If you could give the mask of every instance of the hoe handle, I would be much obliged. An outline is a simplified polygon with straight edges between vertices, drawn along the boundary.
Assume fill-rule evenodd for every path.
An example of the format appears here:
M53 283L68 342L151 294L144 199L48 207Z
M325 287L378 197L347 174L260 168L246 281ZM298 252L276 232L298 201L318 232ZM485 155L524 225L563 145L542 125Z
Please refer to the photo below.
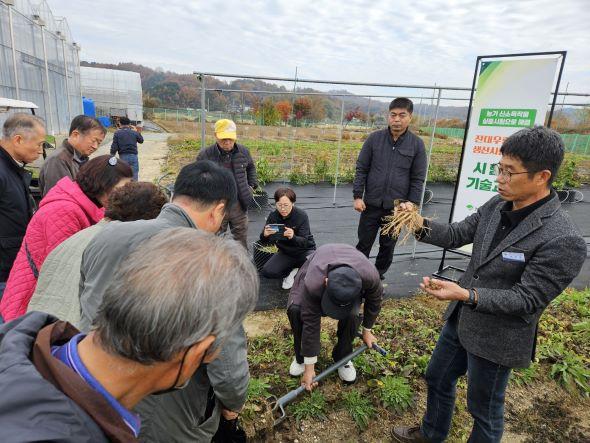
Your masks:
M363 343L363 345L348 355L333 364L315 377L312 382L319 382L335 371L339 368L347 363L368 349L367 345ZM277 400L276 407L284 406L294 400L298 396L305 391L305 387L301 386L289 392Z

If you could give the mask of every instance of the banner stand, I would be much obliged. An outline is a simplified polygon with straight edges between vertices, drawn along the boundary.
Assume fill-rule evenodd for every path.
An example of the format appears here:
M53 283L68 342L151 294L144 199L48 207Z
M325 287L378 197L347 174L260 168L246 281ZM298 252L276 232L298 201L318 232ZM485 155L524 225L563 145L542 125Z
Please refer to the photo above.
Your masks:
M451 210L448 223L452 223L459 189L461 185L461 177L465 158L465 154L473 108L473 102L476 89L476 85L480 71L480 62L485 59L521 58L530 57L548 56L555 55L561 57L561 62L549 113L547 120L547 127L551 127L552 118L555 107L567 52L568 51L554 51L550 52L508 54L477 56L470 96L468 110L459 166L451 206ZM465 269L460 268L450 265L445 266L445 260L448 253L470 258L472 254L456 249L443 249L442 255L438 270L431 275L440 279L457 282L456 274L465 272Z

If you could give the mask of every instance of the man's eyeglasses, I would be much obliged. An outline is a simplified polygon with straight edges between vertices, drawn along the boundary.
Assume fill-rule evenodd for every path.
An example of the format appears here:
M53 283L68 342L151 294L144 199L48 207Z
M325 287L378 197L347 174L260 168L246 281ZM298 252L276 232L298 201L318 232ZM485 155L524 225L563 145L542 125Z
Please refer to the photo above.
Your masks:
M505 182L510 182L513 175L517 175L530 173L530 171L515 172L511 172L506 170L499 165L501 164L493 164L492 166L491 164L492 172L493 174L497 176L501 176L507 181Z

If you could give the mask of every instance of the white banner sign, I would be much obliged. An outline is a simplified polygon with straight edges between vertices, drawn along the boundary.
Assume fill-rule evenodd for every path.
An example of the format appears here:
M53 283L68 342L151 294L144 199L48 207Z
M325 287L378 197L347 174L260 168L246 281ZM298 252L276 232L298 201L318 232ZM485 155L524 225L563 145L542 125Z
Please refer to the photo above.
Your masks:
M500 148L504 140L513 133L523 128L544 124L552 86L555 79L559 56L547 58L500 60L481 61L465 144L463 160L451 222L460 221L475 211L497 193L497 186L491 165L498 163L501 157Z

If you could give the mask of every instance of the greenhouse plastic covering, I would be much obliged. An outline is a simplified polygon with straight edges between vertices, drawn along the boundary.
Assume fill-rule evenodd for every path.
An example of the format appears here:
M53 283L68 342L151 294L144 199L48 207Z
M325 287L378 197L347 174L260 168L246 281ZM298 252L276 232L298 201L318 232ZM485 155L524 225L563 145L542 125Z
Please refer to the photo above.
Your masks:
M57 134L67 134L72 118L82 112L78 46L73 42L66 18L54 17L45 1L12 0L14 1L0 1L0 97L34 102L38 107L35 113L46 121L48 133Z
M86 97L94 100L97 117L108 116L127 116L130 120L142 122L143 118L142 89L140 75L135 72L98 68L85 67L80 67L81 76L82 94Z

